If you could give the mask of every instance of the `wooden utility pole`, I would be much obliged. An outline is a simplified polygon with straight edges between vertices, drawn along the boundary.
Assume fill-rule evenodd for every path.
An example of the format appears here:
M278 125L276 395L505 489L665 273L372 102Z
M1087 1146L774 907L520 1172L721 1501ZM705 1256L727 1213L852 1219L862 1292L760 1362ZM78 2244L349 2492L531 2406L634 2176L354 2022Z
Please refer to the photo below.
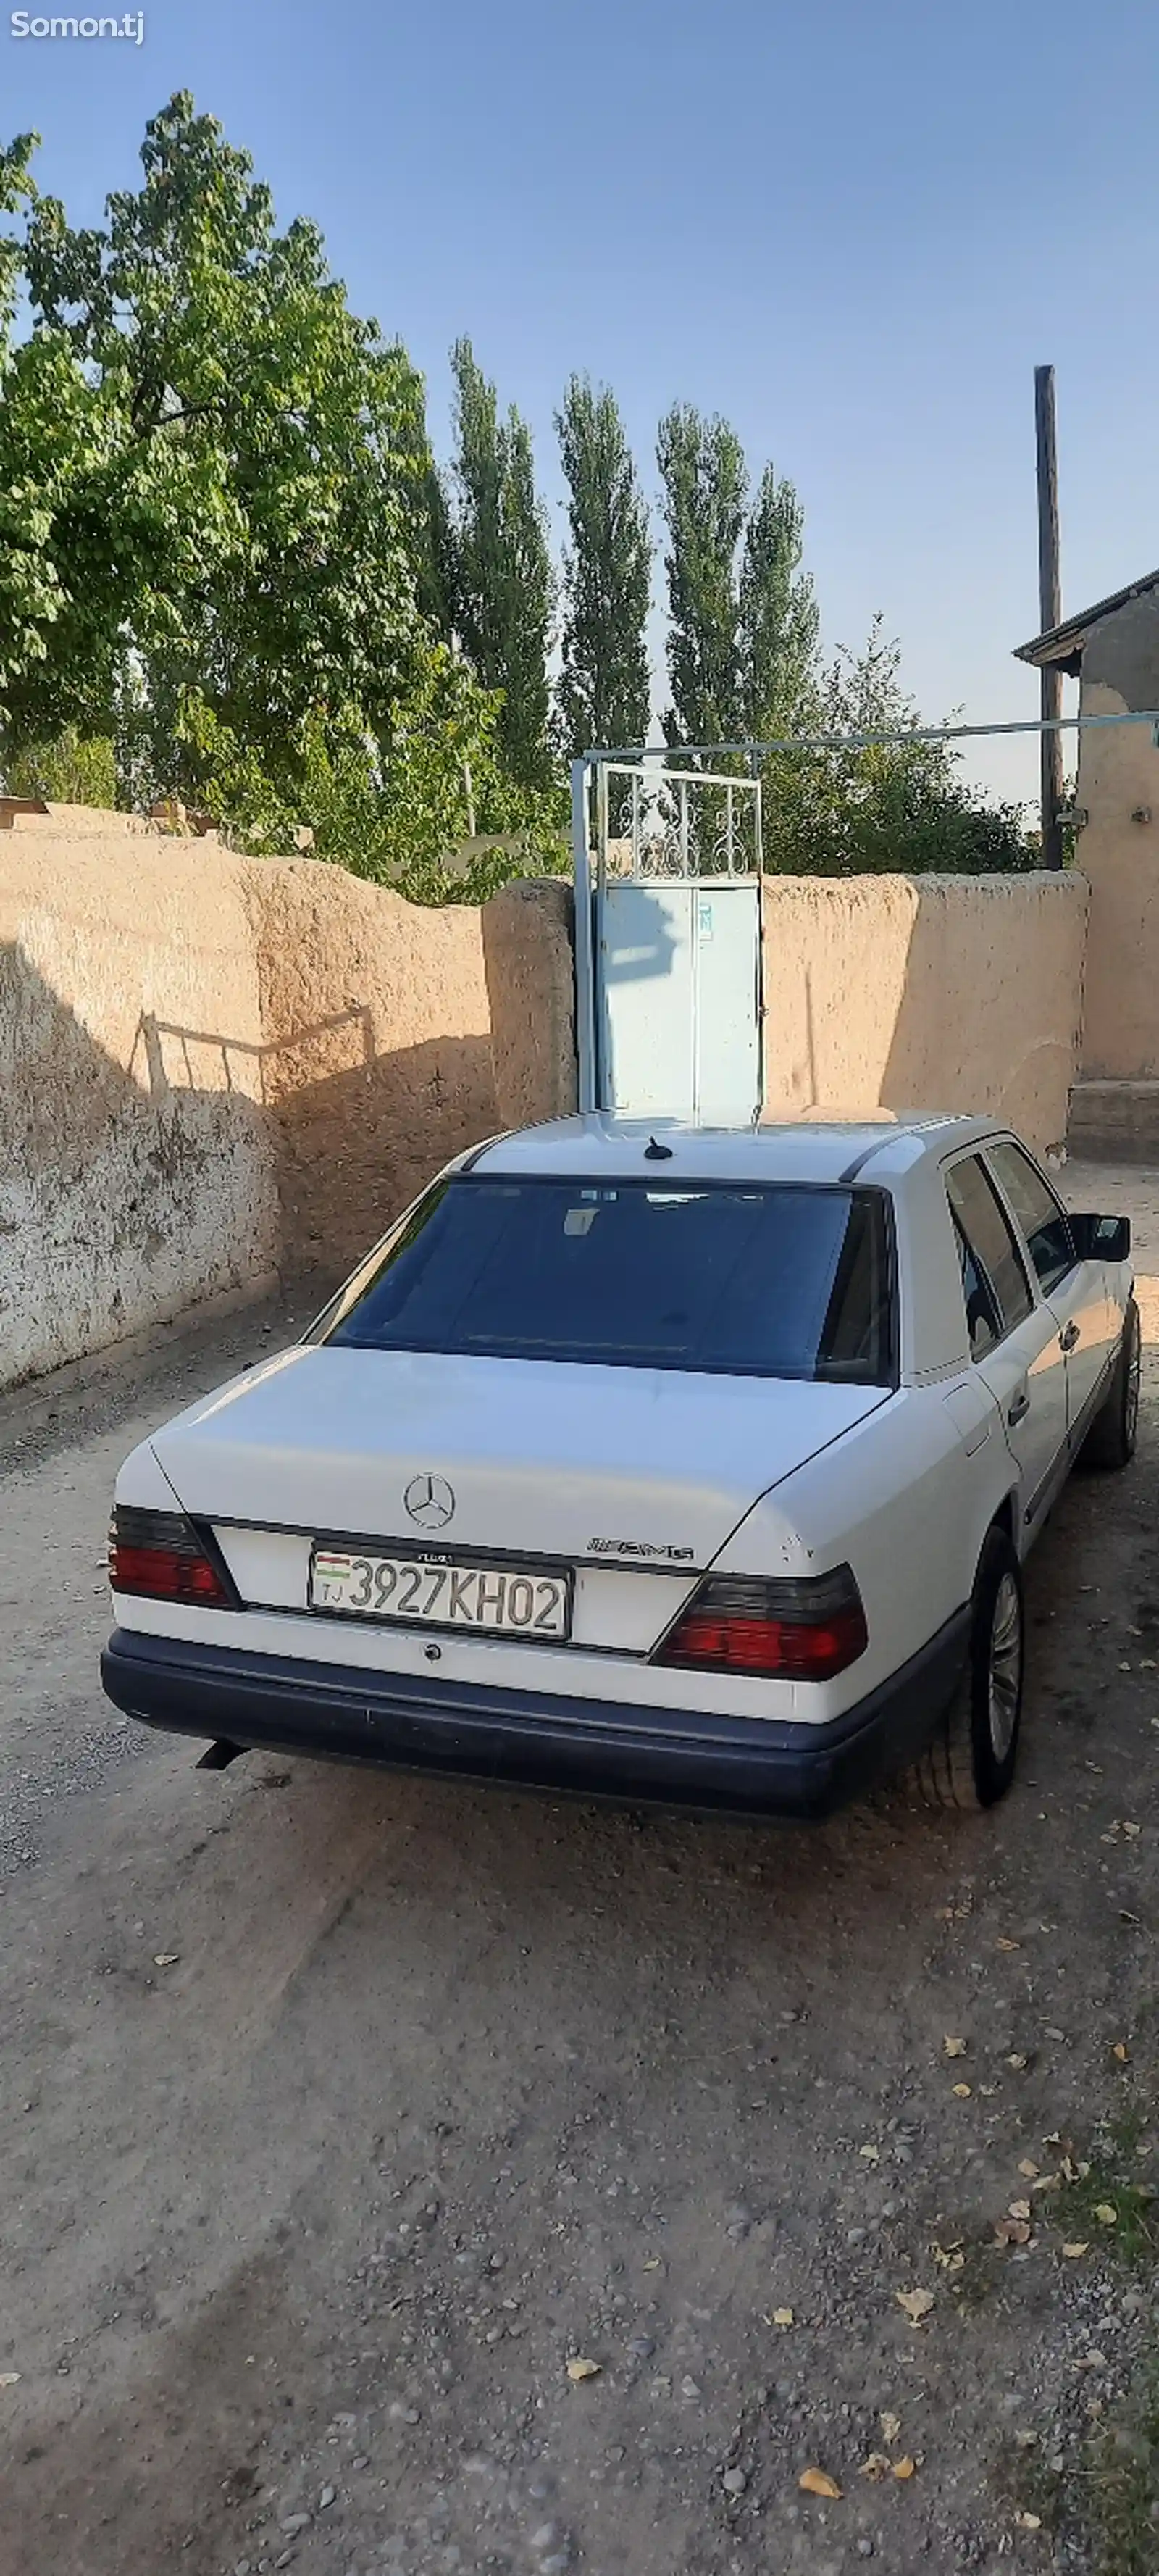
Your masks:
M1060 572L1054 366L1039 366L1035 371L1040 630L1046 632L1060 624L1062 618ZM1063 771L1061 734L1054 728L1041 734L1041 826L1043 866L1060 870L1063 864L1061 818ZM1044 722L1055 727L1062 712L1062 673L1056 666L1041 668L1041 714Z

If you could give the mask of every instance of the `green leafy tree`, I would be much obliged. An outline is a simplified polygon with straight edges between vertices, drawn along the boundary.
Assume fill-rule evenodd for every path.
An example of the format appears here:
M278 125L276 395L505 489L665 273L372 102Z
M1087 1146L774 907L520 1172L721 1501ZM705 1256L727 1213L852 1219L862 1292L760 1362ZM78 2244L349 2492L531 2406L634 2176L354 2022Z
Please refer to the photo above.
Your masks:
M465 829L464 744L485 753L495 713L487 694L432 630L423 524L431 471L420 382L403 350L351 312L315 226L300 219L278 233L269 192L217 127L181 93L146 128L141 190L111 195L103 226L77 232L55 199L34 197L19 255L33 327L8 357L0 390L0 532L17 542L0 550L0 712L6 759L68 726L118 739L125 791L139 801L175 791L262 846L307 823L324 850L353 803L364 819L358 864L385 867L393 845L437 853ZM28 191L24 146L4 159L6 204Z
M1017 805L990 802L960 776L960 758L951 744L902 741L796 751L772 756L763 771L764 864L771 872L831 876L887 872L985 873L1021 871L1036 865L1036 854ZM900 644L886 637L879 617L861 654L840 651L819 682L814 724L821 734L903 733L920 727L920 714L902 681Z
M484 690L502 693L496 740L511 785L533 797L551 792L553 767L548 735L549 699L547 660L550 646L554 589L545 514L536 493L530 432L514 406L500 419L495 388L479 368L469 340L461 339L453 350L456 445L451 471L451 500L443 548L453 627Z
M666 558L670 621L667 654L674 707L664 718L668 740L707 743L735 739L739 729L740 664L736 559L744 527L748 481L743 451L735 432L720 417L707 421L691 407L676 405L661 423L657 455L669 543Z
M72 726L47 743L29 746L8 763L5 782L9 794L55 802L110 808L117 805L118 781L114 741L107 736L81 737Z
M24 233L0 230L0 720L4 740L45 740L76 719L85 731L99 730L110 700L118 627L132 589L132 574L121 558L140 539L140 530L126 531L120 546L108 527L108 464L116 436L112 405L86 376L65 330L42 327L14 344L11 331L21 294L29 291L27 236L41 214L30 165L38 138L27 134L0 152L0 215L23 215Z
M814 703L818 616L811 581L801 569L803 514L794 486L766 466L749 508L749 480L741 443L727 422L677 405L661 425L658 453L669 539L667 563L670 611L668 658L674 704L665 726L670 742L711 743L765 738L802 725Z
M39 139L31 131L15 139L11 146L0 145L0 215L13 215L35 198L35 187L31 177L30 164ZM20 243L10 233L0 234L0 355L4 352L17 306L21 271Z
M563 744L571 758L594 746L643 744L647 737L650 693L646 635L651 573L651 546L647 509L616 401L609 389L594 392L588 380L572 376L556 423L569 493L570 548L565 558L562 666L558 697Z
M815 709L819 615L811 578L802 571L803 510L793 485L765 467L746 525L739 575L737 622L740 730L747 740L774 738L806 725Z

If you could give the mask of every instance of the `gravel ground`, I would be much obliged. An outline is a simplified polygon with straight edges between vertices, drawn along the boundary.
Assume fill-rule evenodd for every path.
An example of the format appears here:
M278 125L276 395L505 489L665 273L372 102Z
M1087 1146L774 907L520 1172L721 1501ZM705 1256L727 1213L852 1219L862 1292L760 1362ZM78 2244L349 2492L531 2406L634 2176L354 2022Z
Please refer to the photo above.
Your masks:
M95 1664L108 1619L100 1564L114 1466L149 1425L285 1330L285 1318L257 1309L59 1377L0 1405L0 1582L10 1641L0 1738L0 2022L7 2293L0 2325L0 2569L66 2576L444 2576L842 2576L855 2566L1148 2570L1159 2558L1144 2480L1145 2556L1102 2560L1083 2497L1092 2436L1128 2447L1153 2319L1145 2190L1156 2152L1159 1366L1148 1349L1142 1452L1125 1477L1074 1480L1030 1569L1031 1685L1020 1784L997 1816L946 1825L892 1794L809 1831L642 1815L251 1756L222 1774L194 1773L195 1748L132 1728L101 1702ZM1070 1175L1073 1196L1136 1208L1155 1241L1154 1183Z

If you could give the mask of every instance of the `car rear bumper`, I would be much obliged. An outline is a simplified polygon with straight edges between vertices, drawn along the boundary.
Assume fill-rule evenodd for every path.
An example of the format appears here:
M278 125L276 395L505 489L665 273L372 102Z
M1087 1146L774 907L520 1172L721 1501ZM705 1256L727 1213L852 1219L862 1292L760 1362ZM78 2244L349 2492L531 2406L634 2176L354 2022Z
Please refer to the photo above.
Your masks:
M115 1630L100 1664L104 1690L121 1710L151 1725L248 1749L260 1747L510 1785L754 1815L823 1816L911 1758L929 1737L962 1674L970 1616L965 1608L899 1672L840 1718L821 1726L652 1708L359 1670Z

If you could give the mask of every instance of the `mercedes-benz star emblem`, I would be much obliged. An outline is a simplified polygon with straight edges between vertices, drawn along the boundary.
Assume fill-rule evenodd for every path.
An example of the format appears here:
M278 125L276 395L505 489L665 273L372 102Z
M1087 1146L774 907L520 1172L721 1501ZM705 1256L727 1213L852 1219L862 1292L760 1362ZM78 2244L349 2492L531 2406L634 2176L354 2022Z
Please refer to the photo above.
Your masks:
M404 1503L408 1514L417 1525L425 1529L439 1529L447 1525L453 1516L455 1508L455 1496L449 1483L439 1475L419 1474L412 1479L405 1490Z

